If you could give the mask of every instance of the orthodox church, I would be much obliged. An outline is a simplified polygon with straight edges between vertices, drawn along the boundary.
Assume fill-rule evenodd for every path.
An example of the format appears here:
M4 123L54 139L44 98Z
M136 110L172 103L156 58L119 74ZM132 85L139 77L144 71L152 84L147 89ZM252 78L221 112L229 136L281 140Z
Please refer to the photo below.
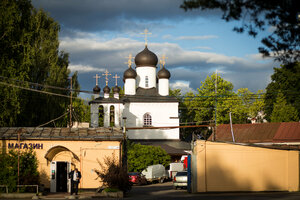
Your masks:
M169 96L169 80L171 76L170 72L165 67L165 55L160 62L161 68L157 73L158 58L156 54L149 50L146 42L145 48L135 56L134 60L135 64L135 70L132 66L132 61L133 57L129 54L128 61L128 67L123 74L124 88L124 96L120 97L119 93L120 89L117 85L117 74L112 78L116 78L116 85L113 89L113 95L110 95L111 90L108 86L108 80L107 76L110 75L107 70L104 74L106 77L106 85L103 89L104 96L100 96L100 88L97 83L93 90L96 98L90 102L91 108L91 127L95 128L99 127L99 114L103 111L103 123L101 126L108 127L122 127L126 126L127 130L126 132L128 139L135 140L179 140L179 119L178 112L179 102L175 97ZM95 79L98 80L98 74Z

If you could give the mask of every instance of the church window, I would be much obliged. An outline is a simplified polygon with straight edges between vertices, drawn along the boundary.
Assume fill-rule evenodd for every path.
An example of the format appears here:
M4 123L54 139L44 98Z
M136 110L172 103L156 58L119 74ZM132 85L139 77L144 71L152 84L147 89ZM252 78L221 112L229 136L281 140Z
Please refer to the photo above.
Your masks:
M98 125L99 127L103 127L104 125L104 108L101 104L99 107Z
M149 87L149 79L147 75L145 78L145 86L146 88Z
M115 108L112 104L110 107L110 127L114 127L115 125Z
M152 118L150 114L149 113L145 113L143 117L144 121L144 126L151 126L152 124Z

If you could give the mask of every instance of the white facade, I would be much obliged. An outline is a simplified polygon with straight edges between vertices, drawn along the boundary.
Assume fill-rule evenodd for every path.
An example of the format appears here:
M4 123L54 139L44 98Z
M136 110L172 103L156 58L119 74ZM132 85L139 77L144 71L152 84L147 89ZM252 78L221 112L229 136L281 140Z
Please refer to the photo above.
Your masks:
M136 103L125 104L122 117L127 117L126 123L126 127L144 127L144 120L143 116L147 113L150 114L152 121L152 125L150 126L157 127L162 127L179 126L178 109L178 102L153 103L145 103L140 102ZM179 128L169 129L171 128L162 128L160 129L147 129L127 130L127 135L129 139L179 139Z
M136 93L136 80L132 78L128 79L125 79L124 87L124 91L125 95L135 95Z
M145 66L141 67L137 67L136 69L137 75L137 86L143 88L148 89L146 88L151 88L156 87L156 67L152 67Z
M158 93L163 96L168 96L169 94L169 79L159 79L158 84L159 84L158 89Z

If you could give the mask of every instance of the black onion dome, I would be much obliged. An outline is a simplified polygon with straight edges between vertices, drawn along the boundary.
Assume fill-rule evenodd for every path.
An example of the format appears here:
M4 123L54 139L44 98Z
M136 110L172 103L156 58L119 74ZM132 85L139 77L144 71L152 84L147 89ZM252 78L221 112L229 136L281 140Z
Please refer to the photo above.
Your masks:
M149 66L157 67L156 66L158 62L158 59L156 55L157 54L155 54L149 50L148 51L147 45L144 50L139 53L135 56L135 61L136 67Z
M93 88L93 92L96 94L99 94L101 90L101 88L97 85Z
M110 88L107 86L106 85L103 89L104 93L109 93L110 92Z
M129 68L124 72L123 79L127 79L131 78L135 79L137 75L136 71L130 67L131 68Z
M162 78L168 79L172 76L171 75L169 71L164 67L163 68L159 70L158 75L157 75L159 79L164 79Z
M117 86L116 85L113 89L114 94L115 93L119 93L120 92L120 88Z

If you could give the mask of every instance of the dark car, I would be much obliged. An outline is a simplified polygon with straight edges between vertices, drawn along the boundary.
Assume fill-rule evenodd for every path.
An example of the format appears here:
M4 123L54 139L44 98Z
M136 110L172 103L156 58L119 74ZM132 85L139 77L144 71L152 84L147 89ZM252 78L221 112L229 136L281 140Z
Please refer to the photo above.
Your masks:
M129 181L134 184L142 185L147 184L147 181L144 175L138 172L130 172L128 173L129 177Z

